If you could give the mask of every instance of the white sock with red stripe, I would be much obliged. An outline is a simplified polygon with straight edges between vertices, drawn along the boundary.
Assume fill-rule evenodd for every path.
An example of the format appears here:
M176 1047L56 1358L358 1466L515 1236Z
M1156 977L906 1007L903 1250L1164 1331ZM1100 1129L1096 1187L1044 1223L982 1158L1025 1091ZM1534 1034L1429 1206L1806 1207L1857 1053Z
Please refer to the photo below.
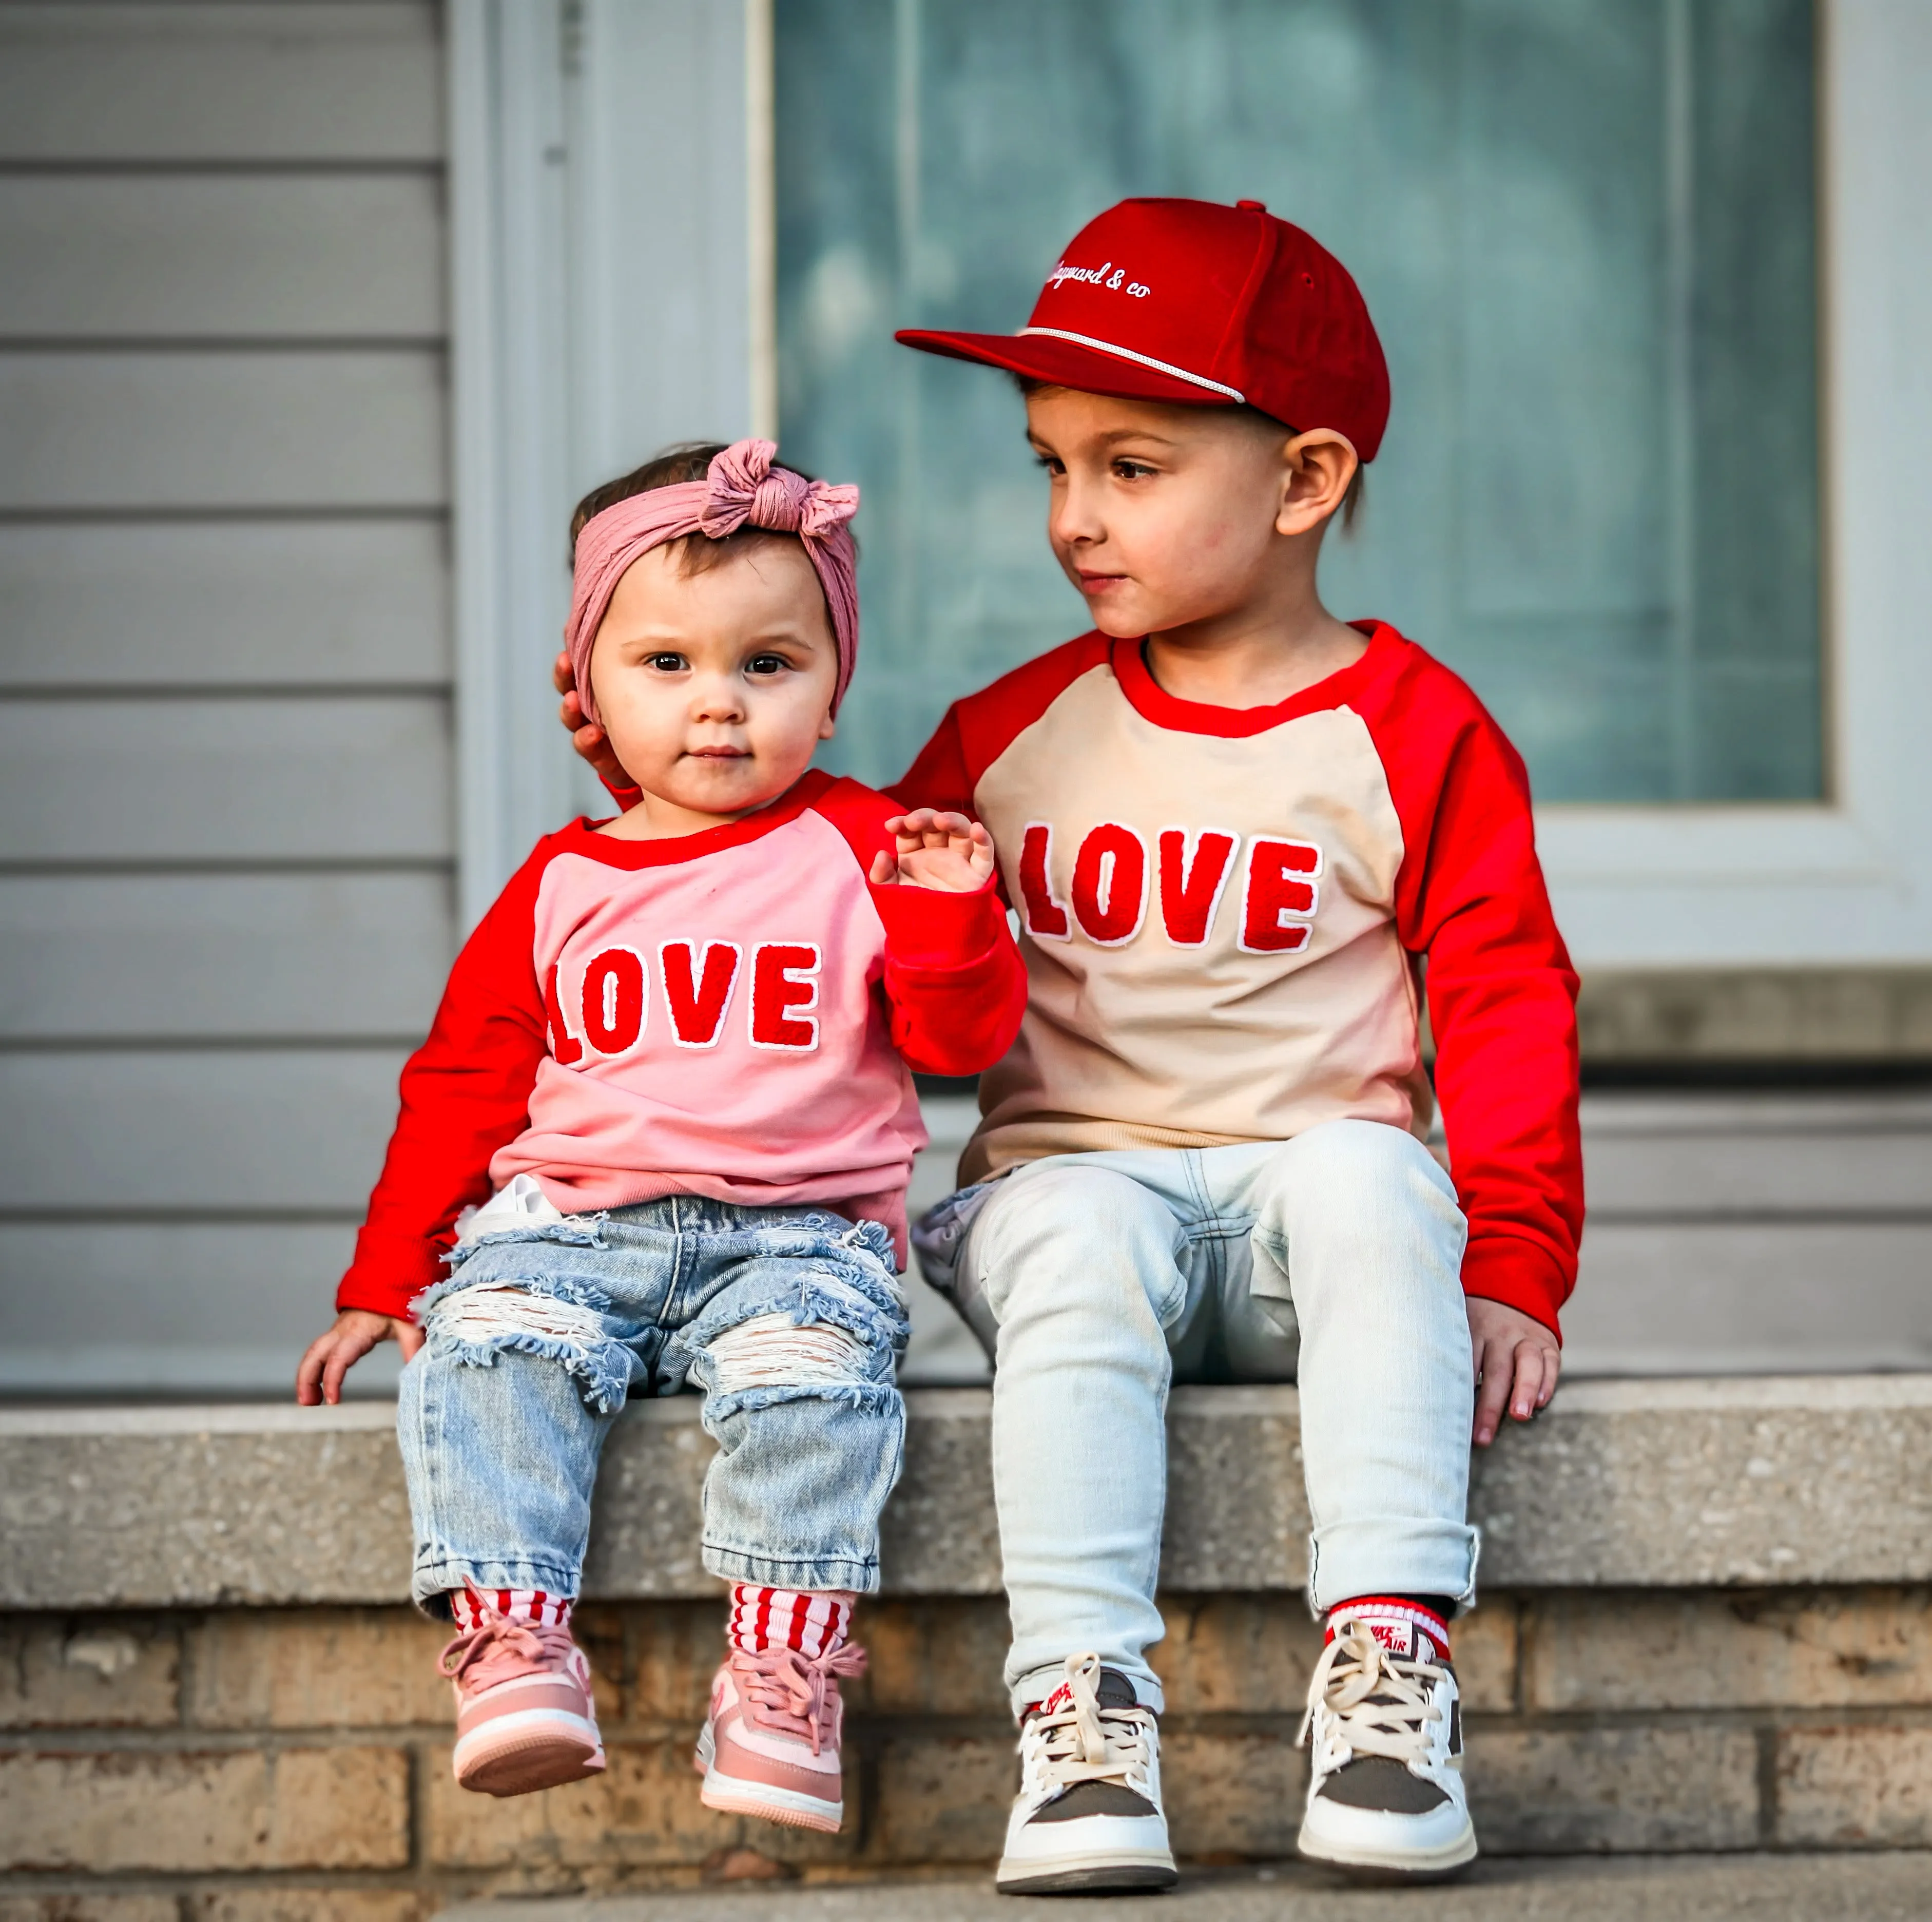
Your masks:
M751 1654L788 1647L812 1659L830 1654L844 1644L849 1629L856 1594L844 1591L796 1591L746 1583L733 1583L726 1632L728 1641L736 1650Z
M1334 1640L1340 1621L1349 1617L1360 1620L1384 1649L1400 1659L1447 1662L1450 1659L1448 1625L1439 1614L1406 1596L1372 1596L1353 1599L1330 1608L1324 1621L1324 1642Z
M568 1626L574 1605L573 1599L542 1591L464 1589L448 1593L453 1620L458 1629L466 1632L482 1625L485 1607L509 1620L538 1625Z

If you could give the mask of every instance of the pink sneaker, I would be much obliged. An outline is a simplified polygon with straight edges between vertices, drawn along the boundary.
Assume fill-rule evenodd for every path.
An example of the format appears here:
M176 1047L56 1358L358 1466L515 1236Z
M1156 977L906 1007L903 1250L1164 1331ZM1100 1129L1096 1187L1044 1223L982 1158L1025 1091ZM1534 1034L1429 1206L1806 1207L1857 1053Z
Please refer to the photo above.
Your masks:
M596 1721L589 1664L566 1627L510 1620L484 1604L479 1626L457 1635L443 1650L438 1665L454 1683L458 1712L453 1772L460 1787L500 1797L522 1794L574 1781L605 1769L606 1760Z
M827 1656L812 1658L784 1647L755 1654L734 1650L714 1679L710 1716L698 1740L694 1765L705 1778L700 1800L712 1809L757 1816L784 1825L836 1833L842 1821L842 1704L836 1678L864 1671L865 1651L848 1644Z

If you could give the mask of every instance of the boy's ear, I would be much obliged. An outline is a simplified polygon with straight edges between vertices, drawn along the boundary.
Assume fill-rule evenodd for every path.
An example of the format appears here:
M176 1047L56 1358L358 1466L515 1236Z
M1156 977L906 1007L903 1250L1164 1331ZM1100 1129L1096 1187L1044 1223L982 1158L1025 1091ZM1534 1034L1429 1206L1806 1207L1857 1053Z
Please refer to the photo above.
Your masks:
M1342 505L1360 463L1352 442L1337 430L1318 428L1292 437L1283 448L1284 478L1276 530L1284 535L1304 534L1323 525Z

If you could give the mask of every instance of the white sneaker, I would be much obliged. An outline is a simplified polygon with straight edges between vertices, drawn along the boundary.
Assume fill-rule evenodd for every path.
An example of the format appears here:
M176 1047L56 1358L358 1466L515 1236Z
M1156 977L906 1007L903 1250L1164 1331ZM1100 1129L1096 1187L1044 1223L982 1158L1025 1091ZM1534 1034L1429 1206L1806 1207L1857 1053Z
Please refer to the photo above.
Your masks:
M1157 1722L1152 1711L1138 1705L1132 1686L1125 1677L1088 1654L1067 1658L1065 1680L1023 1723L1020 1744L1023 1782L1012 1813L995 1884L1003 1893L1035 1894L1166 1888L1178 1879L1161 1801Z
M1446 1876L1474 1858L1478 1847L1466 1801L1459 1692L1453 1668L1424 1631L1411 1628L1407 1652L1385 1647L1367 1623L1344 1616L1315 1669L1298 1746L1313 1741L1311 1781L1297 1850L1302 1857L1384 1878L1420 1879Z

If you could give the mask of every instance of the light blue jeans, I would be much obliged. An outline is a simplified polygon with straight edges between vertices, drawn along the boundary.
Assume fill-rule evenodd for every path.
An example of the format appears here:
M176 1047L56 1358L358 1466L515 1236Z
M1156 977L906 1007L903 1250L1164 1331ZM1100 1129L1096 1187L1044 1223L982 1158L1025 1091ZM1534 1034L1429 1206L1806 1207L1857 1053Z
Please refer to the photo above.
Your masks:
M434 1614L453 1589L534 1589L573 1598L578 1592L600 1451L628 1395L704 1389L703 1425L720 1445L704 1486L703 1564L718 1576L798 1589L872 1591L878 1584L878 1518L902 1465L904 1411L893 1377L908 1328L886 1230L809 1208L753 1208L682 1196L543 1227L490 1235L458 1250L452 1275L424 1298L425 1344L402 1374L398 1422L416 1539L412 1593Z
M1318 1611L1358 1596L1393 1593L1472 1599L1478 1539L1465 1519L1474 1380L1460 1267L1467 1227L1448 1176L1414 1137L1388 1125L1348 1119L1319 1125L1286 1143L1051 1156L952 1197L922 1220L915 1238L927 1278L958 1306L994 1359L993 1471L1014 1639L1006 1674L1016 1710L1044 1695L1069 1655L1093 1650L1132 1679L1143 1703L1159 1709L1162 1691L1144 1653L1163 1633L1154 1599L1166 1487L1165 1407L1171 1381L1299 1381L1303 1452L1311 1516L1310 1599Z

